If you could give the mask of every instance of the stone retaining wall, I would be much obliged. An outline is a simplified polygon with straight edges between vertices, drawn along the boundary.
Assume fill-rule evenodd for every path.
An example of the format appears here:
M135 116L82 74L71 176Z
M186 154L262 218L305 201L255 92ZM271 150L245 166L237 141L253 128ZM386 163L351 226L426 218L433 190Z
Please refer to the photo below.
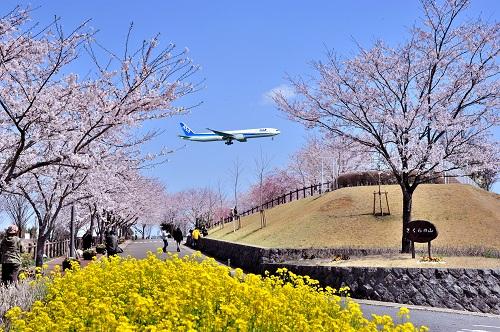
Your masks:
M225 262L229 259L231 263L231 266L235 266L240 267L246 271L253 273L261 273L262 264L264 261L269 262L263 258L268 256L267 249L251 246L204 238L201 238L199 242L201 247L200 250L204 253L210 256Z
M470 311L500 314L500 269L464 269L430 268L379 268L357 267L315 266L279 263L288 260L296 260L302 258L313 258L326 257L340 254L357 255L374 254L371 250L361 250L357 252L346 252L336 249L269 249L204 238L201 241L201 249L204 253L224 261L231 260L231 264L242 268L246 271L256 273L262 273L266 270L273 272L279 267L285 267L297 274L307 275L320 281L322 285L337 288L347 285L351 288L351 296L355 298L394 302L405 304L425 305Z
M405 304L424 305L461 310L500 314L500 270L483 269L410 268L379 268L357 267L310 266L302 265L293 265L280 263L264 264L263 268L273 273L279 267L285 267L296 274L307 275L318 280L325 286L327 285L337 289L347 285L351 289L350 294L354 298L393 302Z

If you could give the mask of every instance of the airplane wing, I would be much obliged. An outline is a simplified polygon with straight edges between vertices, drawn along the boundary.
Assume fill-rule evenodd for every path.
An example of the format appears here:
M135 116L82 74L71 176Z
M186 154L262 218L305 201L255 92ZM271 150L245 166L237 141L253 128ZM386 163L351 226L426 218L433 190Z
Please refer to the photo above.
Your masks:
M209 130L216 134L221 136L225 139L235 139L237 138L233 135L229 133L227 133L223 131L214 130L209 128L206 129Z
M242 142L246 142L247 140L243 134L232 134L227 132L215 130L208 128L207 129L220 136L222 136L222 138L225 142L226 140L226 144L232 144L232 140L236 140Z

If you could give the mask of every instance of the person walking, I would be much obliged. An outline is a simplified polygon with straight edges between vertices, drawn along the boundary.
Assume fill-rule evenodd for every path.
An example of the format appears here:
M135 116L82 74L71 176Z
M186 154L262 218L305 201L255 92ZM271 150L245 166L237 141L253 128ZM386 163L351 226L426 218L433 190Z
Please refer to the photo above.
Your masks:
M161 237L163 241L163 249L162 249L165 254L167 251L168 243L168 239L169 233L167 229L167 225L163 224L161 226Z
M118 250L118 239L116 234L114 230L110 230L106 235L105 240L106 249L108 257L117 254Z
M87 250L91 248L93 239L92 240L92 235L89 228L86 232L82 237L82 248L83 250Z
M12 283L17 281L21 265L21 254L24 250L22 245L21 240L17 235L18 231L18 227L15 225L10 225L6 230L6 234L4 238L0 244L0 250L2 269L2 283L5 284Z
M181 230L179 226L177 226L173 232L173 237L177 244L177 252L180 252L180 244L183 239L183 235Z
M198 248L198 243L200 236L200 232L198 228L195 228L192 233L193 245L194 248Z

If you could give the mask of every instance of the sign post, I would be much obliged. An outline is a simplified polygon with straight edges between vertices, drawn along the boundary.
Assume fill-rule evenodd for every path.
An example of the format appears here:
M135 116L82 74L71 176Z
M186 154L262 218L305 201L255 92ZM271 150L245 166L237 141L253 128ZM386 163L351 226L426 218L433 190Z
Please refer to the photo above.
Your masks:
M415 242L422 243L428 243L428 250L429 260L431 257L431 241L435 239L438 235L438 232L435 226L431 222L424 220L415 220L410 222L409 222L405 229L405 233L407 237L411 242L412 258L415 258Z

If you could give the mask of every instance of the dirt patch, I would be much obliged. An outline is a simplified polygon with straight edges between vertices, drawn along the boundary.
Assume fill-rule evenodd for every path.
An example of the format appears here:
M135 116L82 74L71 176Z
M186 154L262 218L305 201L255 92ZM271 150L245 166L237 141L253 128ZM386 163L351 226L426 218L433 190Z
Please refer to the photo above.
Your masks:
M500 259L480 257L471 257L467 256L461 257L438 257L443 261L437 262L422 262L420 256L413 259L407 254L400 254L398 255L378 255L359 257L352 257L348 260L336 261L332 258L313 259L293 261L287 261L286 264L309 265L339 266L350 267L380 267L387 268L391 267L410 268L463 268L472 269L476 268L481 269L487 268L492 269L500 269Z
M344 209L348 209L352 208L353 204L353 202L352 198L348 197L343 197L341 198L335 199L327 202L320 207L320 211L325 212L330 212L333 210Z

